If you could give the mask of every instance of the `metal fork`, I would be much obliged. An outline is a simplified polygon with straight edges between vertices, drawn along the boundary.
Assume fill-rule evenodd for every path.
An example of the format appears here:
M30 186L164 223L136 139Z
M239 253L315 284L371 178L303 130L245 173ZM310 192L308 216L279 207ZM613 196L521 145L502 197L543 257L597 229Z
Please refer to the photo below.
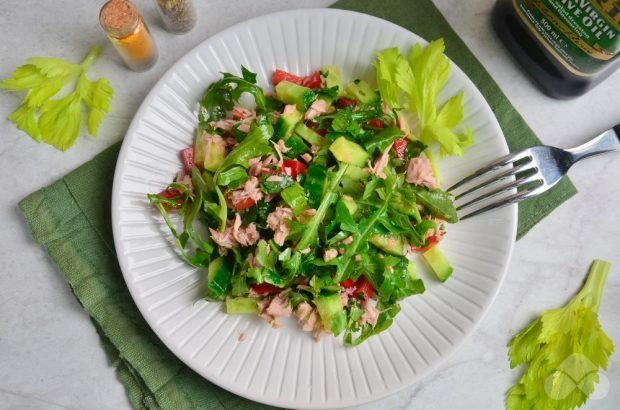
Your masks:
M458 219L464 220L491 210L522 201L540 194L550 189L565 175L574 163L585 158L609 152L620 150L620 125L616 125L593 139L577 147L569 149L564 149L548 146L537 146L507 155L491 163L458 182L447 190L455 195L456 208L461 214L465 209L470 211ZM500 184L497 183L509 179L508 183ZM490 202L491 197L496 200ZM468 198L467 202L461 203Z

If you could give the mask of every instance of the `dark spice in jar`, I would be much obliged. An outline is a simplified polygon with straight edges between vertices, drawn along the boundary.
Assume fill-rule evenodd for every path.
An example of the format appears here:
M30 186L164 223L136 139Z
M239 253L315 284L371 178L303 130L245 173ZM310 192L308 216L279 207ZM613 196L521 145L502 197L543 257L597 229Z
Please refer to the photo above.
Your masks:
M154 0L157 6L165 27L167 31L174 33L186 33L193 29L197 22L197 11L193 3L193 0Z

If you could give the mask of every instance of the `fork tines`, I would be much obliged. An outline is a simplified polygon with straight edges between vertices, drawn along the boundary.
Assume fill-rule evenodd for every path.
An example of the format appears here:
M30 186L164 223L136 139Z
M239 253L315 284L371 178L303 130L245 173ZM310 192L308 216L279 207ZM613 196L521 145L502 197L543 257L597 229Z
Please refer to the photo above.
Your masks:
M517 202L538 194L543 187L544 181L531 153L527 149L516 153L507 155L487 165L450 187L448 191L455 194L456 208L460 214L464 210L470 211L458 219L463 220L488 211ZM500 184L501 180L506 182ZM491 201L492 197L496 200Z

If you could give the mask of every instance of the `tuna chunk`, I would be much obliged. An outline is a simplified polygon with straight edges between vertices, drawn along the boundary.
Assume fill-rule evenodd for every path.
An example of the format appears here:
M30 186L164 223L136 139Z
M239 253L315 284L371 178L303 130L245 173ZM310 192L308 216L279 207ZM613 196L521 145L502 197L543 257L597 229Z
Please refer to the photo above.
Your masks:
M228 194L228 198L229 202L233 204L233 206L241 201L248 199L252 199L254 202L258 202L259 200L263 199L263 194L260 189L259 184L259 180L254 176L250 176L241 189L233 190Z
M289 149L290 148L286 147L285 143L283 140L279 140L277 144L272 141L272 145L273 145L279 160L278 162L278 166L282 168L283 162L283 153L286 153Z
M303 323L302 329L305 331L313 331L317 322L318 318L318 314L314 308L307 302L303 302L297 306L296 314L299 319L299 323Z
M209 228L211 235L211 237L216 244L222 248L229 249L240 246L250 246L256 243L260 237L255 224L252 223L245 227L241 226L242 221L240 215L236 213L235 220L229 220L225 229L223 232Z
M311 105L305 114L305 120L311 120L327 112L327 104L325 100L320 99L316 99Z
M231 131L233 126L236 122L235 120L229 119L224 119L213 122L210 123L211 126L216 129L220 129L224 131L229 132Z
M183 170L181 170L177 172L177 173L175 181L177 183L186 185L190 191L193 191L193 186L191 178L192 177Z
M275 157L272 155L268 155L264 160L259 157L251 158L249 162L248 174L251 176L258 177L264 173L268 173L271 171L268 167L274 163L275 163Z
M437 188L437 184L433 172L431 164L429 159L424 157L419 157L415 158L412 158L408 164L406 176L406 181L413 184L424 186L432 190Z
M252 119L256 117L256 113L254 109L249 109L239 106L237 106L233 108L232 115L233 119L237 120Z
M242 124L241 122L237 128L240 131L244 133L249 133L250 129L250 125L248 123L242 122Z
M387 177L384 171L385 166L389 163L389 152L391 148L391 144L379 157L376 161L374 165L370 167L370 172L375 175L379 178L384 179Z
M290 105L285 105L283 112L283 115L288 115L292 113L296 110L296 105L292 104L288 104Z
M256 243L260 239L260 235L258 232L254 223L250 223L246 228L242 227L242 221L240 215L236 214L235 220L233 224L232 233L234 238L240 246L250 246Z
M216 244L222 248L231 249L237 246L237 242L232 234L232 227L228 227L222 232L209 228L210 234L211 232L211 237Z
M288 298L287 298L285 293L289 292L281 292L275 296L267 307L265 313L269 314L275 318L280 317L290 317L292 313L292 307Z
M367 323L375 326L378 320L379 312L373 304L369 300L365 300L361 302L361 306L364 311L364 313L361 318L361 323L363 324Z
M288 219L293 220L293 213L290 208L280 207L276 207L275 211L270 213L267 218L267 224L270 229L274 231L274 240L278 245L282 246L288 235L290 231L290 229L286 221Z
M323 258L325 262L328 262L332 260L338 256L338 251L335 249L329 249L324 252Z

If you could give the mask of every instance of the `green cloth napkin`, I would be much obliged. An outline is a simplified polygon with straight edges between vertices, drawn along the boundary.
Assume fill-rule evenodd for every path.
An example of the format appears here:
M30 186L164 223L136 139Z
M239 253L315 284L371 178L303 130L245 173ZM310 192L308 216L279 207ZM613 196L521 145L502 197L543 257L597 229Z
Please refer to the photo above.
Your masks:
M119 148L116 144L59 181L25 198L19 205L36 241L44 246L69 283L75 296L91 318L101 338L102 344L126 389L132 405L136 408L188 409L195 408L218 409L257 409L266 407L234 395L210 383L188 368L169 351L151 330L140 314L127 289L118 265L113 242L110 219L110 201L114 168ZM430 0L386 0L379 2L368 0L344 0L335 3L334 7L353 10L375 15L405 27L429 40L442 37L446 40L448 56L464 70L485 96L500 122L512 151L541 143L503 94L497 85L450 27ZM518 237L523 235L550 212L576 192L571 182L566 179L548 194L520 205Z

